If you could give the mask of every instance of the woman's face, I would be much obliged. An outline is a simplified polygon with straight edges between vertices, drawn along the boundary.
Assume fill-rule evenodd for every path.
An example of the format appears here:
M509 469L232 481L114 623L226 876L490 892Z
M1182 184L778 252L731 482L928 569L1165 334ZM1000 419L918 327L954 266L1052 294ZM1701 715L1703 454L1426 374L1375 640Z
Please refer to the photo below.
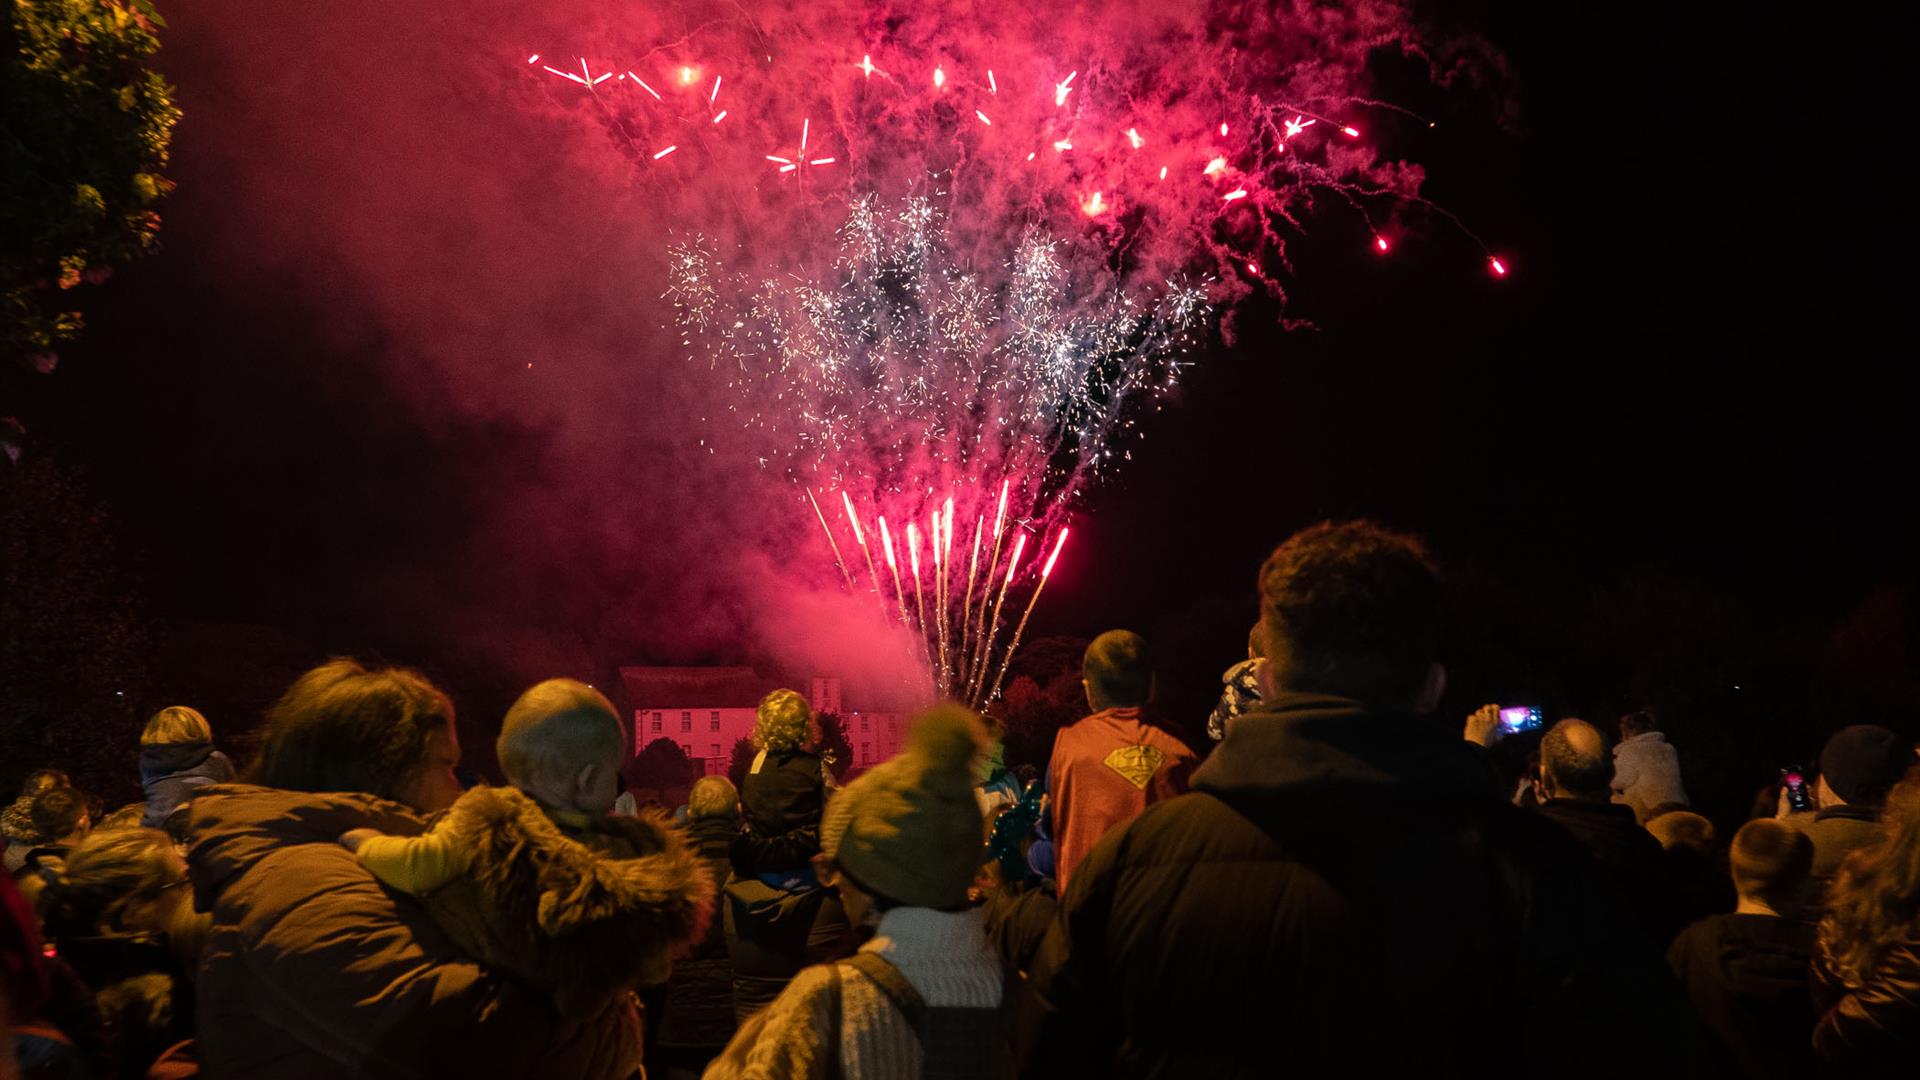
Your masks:
M424 813L434 813L450 807L464 791L453 771L460 761L460 748L453 724L450 720L444 728L429 735L425 746L426 756L422 770L401 795L401 801Z

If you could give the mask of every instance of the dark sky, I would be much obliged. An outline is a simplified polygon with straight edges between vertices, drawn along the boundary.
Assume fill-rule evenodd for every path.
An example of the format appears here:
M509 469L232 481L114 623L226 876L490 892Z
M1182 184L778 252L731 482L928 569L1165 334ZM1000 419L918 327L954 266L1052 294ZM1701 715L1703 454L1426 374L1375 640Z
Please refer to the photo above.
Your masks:
M1466 685L1493 696L1518 655L1587 674L1533 673L1535 687L1611 705L1633 692L1564 652L1590 642L1612 592L1673 581L1748 628L1815 644L1881 589L1913 603L1916 529L1907 425L1912 283L1898 256L1894 221L1909 218L1882 127L1894 64L1875 62L1873 31L1752 5L1595 4L1575 23L1553 3L1445 4L1453 28L1480 32L1508 57L1512 117L1497 125L1487 94L1430 92L1384 63L1382 95L1419 104L1441 121L1430 142L1406 150L1428 167L1428 193L1514 261L1512 277L1493 281L1471 243L1437 228L1376 259L1353 222L1334 215L1291 250L1300 273L1286 314L1314 327L1282 332L1272 303L1243 306L1234 347L1215 346L1115 480L1093 494L1037 622L1040 632L1084 633L1122 622L1178 639L1168 651L1192 700L1241 647L1258 560L1292 529L1320 518L1365 515L1424 534L1465 580L1493 582L1513 625L1481 611ZM340 325L354 290L264 255L236 267L222 183L238 137L194 125L245 118L245 84L196 67L206 26L183 12L167 54L185 108L163 254L119 274L93 301L91 333L26 399L38 440L88 469L150 570L153 609L163 622L261 625L308 651L365 650L442 668L508 654L517 668L733 658L713 635L692 650L662 649L649 615L611 614L595 598L660 595L663 611L700 603L671 580L633 577L625 544L569 537L569 521L604 534L631 503L636 538L673 527L644 515L645 477L620 472L631 446L614 439L576 490L544 500L508 544L473 534L502 527L489 502L541 489L558 452L540 423L433 418L386 389L401 350L374 331ZM540 569L528 551L565 551Z

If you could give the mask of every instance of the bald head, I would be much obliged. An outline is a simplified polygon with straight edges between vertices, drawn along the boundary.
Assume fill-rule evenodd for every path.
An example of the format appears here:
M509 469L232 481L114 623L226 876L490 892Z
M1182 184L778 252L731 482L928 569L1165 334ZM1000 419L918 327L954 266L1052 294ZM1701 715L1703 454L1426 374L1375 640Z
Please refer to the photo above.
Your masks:
M1545 736L1541 745L1541 764L1550 797L1599 802L1609 801L1611 797L1612 762L1604 739L1596 728L1582 720L1566 719L1554 725Z
M598 764L616 771L624 751L624 736L614 706L592 686L570 679L549 679L527 690L508 710L496 746L502 769L515 784L573 775L587 765Z

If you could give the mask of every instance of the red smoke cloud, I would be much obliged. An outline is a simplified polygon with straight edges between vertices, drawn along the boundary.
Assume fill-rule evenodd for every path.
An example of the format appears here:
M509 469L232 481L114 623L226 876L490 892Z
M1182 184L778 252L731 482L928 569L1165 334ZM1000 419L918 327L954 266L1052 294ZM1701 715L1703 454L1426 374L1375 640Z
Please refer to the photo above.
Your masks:
M349 388L375 409L405 411L424 427L479 420L531 433L526 461L466 476L489 514L433 582L381 582L381 598L453 638L519 658L538 636L543 666L568 653L646 657L768 656L811 666L886 656L849 675L851 694L898 684L898 647L871 647L877 624L860 604L845 600L803 496L707 438L726 407L717 379L682 359L664 302L666 248L676 231L701 231L775 271L804 270L853 194L942 193L957 247L984 266L1035 220L1078 238L1092 260L1144 285L1177 268L1214 275L1225 298L1284 269L1286 236L1320 202L1379 222L1418 194L1419 167L1378 158L1373 130L1403 120L1367 100L1366 60L1373 51L1421 48L1404 5L840 3L638 5L582 2L340 5L244 0L198 0L174 12L165 58L186 111L176 150L182 193L169 229L201 229L237 282L256 270L295 269L333 320L340 349L378 342L385 360L377 382ZM509 629L495 623L498 612L542 612L540 625ZM1293 118L1324 118L1287 138ZM545 71L581 71L593 87Z

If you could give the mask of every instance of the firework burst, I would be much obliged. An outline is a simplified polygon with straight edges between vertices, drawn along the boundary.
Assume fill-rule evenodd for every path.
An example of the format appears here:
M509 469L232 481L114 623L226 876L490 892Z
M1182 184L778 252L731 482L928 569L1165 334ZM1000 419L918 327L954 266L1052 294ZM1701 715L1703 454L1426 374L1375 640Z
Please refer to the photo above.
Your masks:
M1134 296L1112 271L1072 263L1061 240L1031 226L1001 263L975 269L951 254L938 210L926 197L889 207L872 197L856 200L839 232L830 268L819 279L761 278L729 266L704 238L688 239L671 249L671 299L690 362L708 364L726 383L737 418L766 464L805 488L849 585L858 567L842 555L842 536L861 551L871 592L924 642L924 657L937 692L976 703L992 699L1001 680L990 671L1005 595L1016 585L1034 590L1005 651L1010 655L1065 539L1065 511L1085 485L1126 453L1123 443L1140 415L1173 387L1211 313L1203 284L1169 280L1149 299ZM973 521L967 558L955 559L956 519ZM1021 562L1031 534L1036 552L1049 533L1052 553L1044 565ZM866 542L876 525L889 575L882 580ZM820 513L816 489L842 508L837 523Z

